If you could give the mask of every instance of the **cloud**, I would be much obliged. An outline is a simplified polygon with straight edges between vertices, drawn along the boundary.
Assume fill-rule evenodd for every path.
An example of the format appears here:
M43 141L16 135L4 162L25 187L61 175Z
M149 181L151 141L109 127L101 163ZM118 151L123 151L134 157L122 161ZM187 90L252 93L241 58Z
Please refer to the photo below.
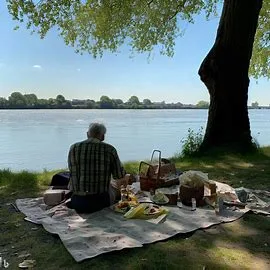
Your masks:
M77 68L77 71L80 72L82 70L79 68Z
M33 65L33 68L40 69L41 69L43 68L39 65Z

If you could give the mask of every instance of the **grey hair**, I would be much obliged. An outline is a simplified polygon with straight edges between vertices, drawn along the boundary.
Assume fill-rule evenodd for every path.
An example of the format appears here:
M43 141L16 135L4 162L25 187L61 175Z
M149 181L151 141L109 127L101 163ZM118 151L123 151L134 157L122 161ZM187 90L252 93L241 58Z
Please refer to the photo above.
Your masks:
M90 136L95 138L105 134L106 132L106 128L104 124L98 123L91 123L89 126L88 132Z

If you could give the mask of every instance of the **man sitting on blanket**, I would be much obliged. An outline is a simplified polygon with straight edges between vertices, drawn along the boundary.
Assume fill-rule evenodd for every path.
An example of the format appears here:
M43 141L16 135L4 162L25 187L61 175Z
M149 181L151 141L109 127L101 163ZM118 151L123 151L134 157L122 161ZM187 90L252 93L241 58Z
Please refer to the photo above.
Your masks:
M111 190L111 176L114 180L113 182L115 190L119 190L121 185L126 183L124 170L119 159L116 149L111 145L103 142L105 137L106 128L103 124L97 123L91 123L87 135L88 139L74 144L70 148L68 159L68 164L70 172L70 180L69 187L73 194L70 201L67 206L74 209L78 212L88 213L97 211L109 206L113 200L110 196Z

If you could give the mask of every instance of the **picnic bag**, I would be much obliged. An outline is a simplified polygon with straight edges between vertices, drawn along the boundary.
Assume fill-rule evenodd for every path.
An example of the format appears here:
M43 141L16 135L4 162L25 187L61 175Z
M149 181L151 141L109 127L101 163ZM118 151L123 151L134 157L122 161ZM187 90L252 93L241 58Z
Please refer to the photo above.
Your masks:
M53 189L68 189L68 185L70 180L70 172L66 171L62 172L60 172L53 175L50 185L54 187Z

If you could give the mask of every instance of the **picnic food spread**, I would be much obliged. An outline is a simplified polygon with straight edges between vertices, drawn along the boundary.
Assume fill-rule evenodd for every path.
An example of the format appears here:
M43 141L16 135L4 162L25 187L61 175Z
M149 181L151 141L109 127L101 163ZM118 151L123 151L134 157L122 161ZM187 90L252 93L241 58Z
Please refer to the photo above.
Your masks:
M113 210L119 213L125 214L124 215L124 217L129 218L135 218L144 219L155 218L162 214L164 214L168 212L168 210L152 203L143 203L139 204L138 199L135 193L131 190L130 186L125 187L121 186L121 199L118 203L113 206ZM159 198L161 202L168 200L168 199L164 194L160 193L159 193L157 197L158 198ZM138 195L138 196L142 196L141 192L139 190Z
M159 217L161 215L165 214L165 215L169 212L168 209L165 208L151 203L142 203L135 207L130 209L124 216L126 218L131 219L129 218L146 219L151 219Z
M137 198L134 193L130 190L129 186L126 187L126 188L123 186L121 186L121 199L114 207L114 209L116 212L125 213L133 207L137 206L139 204Z
M180 186L175 186L153 190L150 193L145 191L138 190L134 190L134 185L125 187L121 185L121 200L112 207L114 211L124 214L124 218L150 219L154 219L164 214L166 216L169 212L167 208L160 206L164 204L173 205L178 205L177 201L180 201L184 204L190 206L190 210L195 210L199 206L208 205L216 210L217 215L226 207L224 197L227 194L214 193L216 187L212 188L214 182L208 179L208 175L197 171L187 171L179 177L180 181ZM206 187L210 193L208 196L204 191ZM180 197L177 197L179 193Z
M129 186L125 187L121 185L121 200L112 208L117 212L123 213L125 218L140 218L142 219L155 218L162 214L167 214L168 210L160 205L179 205L178 202L181 202L181 209L182 207L182 203L194 211L197 206L203 206L207 205L215 209L217 214L228 205L232 203L232 200L226 200L226 195L216 191L216 185L215 181L209 180L207 174L200 171L195 171L191 170L178 174L174 164L166 159L166 163L161 157L161 152L158 150L154 150L151 159L150 163L144 162L140 163L138 176L140 188L135 191ZM158 158L158 162L155 166L153 157L156 151L159 155ZM142 165L146 165L146 170L142 170ZM234 205L236 205L235 199L233 201Z

